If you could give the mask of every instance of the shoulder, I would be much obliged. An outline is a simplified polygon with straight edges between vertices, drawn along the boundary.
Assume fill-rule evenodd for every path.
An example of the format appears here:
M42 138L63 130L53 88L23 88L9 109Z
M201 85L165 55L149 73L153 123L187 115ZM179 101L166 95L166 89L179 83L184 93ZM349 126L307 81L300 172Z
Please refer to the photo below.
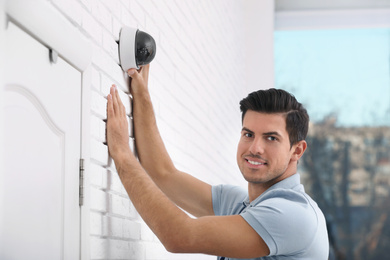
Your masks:
M272 205L281 207L285 207L286 209L291 208L295 210L303 209L312 210L312 204L315 203L305 192L288 189L284 189L280 188L282 189L277 189L271 190L265 193L256 200L255 204L256 206L267 205Z
M263 212L261 213L267 212L275 217L275 218L286 221L304 225L309 229L311 223L314 228L317 223L317 210L318 206L306 193L289 189L276 189L268 192L257 201L254 203L253 208L254 211Z
M306 193L289 189L275 189L268 192L256 200L246 211L241 214L244 219L251 225L266 242L272 253L276 254L285 253L296 253L305 248L311 241L317 232L320 216L317 215L320 213L316 204Z

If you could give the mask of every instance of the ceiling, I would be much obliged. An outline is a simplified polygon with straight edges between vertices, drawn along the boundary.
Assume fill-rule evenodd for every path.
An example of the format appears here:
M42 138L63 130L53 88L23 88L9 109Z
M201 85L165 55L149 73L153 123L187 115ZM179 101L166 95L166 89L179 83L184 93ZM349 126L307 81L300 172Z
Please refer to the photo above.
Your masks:
M375 9L390 8L390 0L275 0L275 8L276 12L283 11L297 11L320 10L328 10L365 9Z
M390 0L275 0L275 30L307 30L330 29L367 28L390 28Z

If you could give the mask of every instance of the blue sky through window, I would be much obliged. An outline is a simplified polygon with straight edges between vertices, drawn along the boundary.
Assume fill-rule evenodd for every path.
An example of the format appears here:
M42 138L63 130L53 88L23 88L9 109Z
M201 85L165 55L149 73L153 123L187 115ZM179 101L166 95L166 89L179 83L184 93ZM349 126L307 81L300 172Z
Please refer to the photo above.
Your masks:
M355 127L368 126L390 126L390 29L384 28L372 29L325 30L309 31L276 31L274 35L275 39L275 86L291 92L307 107L312 122L318 122L329 115L337 117L337 126Z

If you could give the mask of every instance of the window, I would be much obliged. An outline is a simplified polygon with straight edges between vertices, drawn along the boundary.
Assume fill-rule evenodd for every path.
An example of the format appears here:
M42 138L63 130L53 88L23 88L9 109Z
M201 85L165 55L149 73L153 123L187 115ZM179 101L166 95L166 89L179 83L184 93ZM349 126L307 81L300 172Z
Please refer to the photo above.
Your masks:
M284 89L295 95L307 108L311 119L311 124L307 140L308 148L299 165L299 171L307 192L315 199L323 211L328 221L334 251L339 252L339 257L334 259L385 259L390 245L390 67L390 29L386 28L364 29L312 30L300 31L275 31L275 87Z

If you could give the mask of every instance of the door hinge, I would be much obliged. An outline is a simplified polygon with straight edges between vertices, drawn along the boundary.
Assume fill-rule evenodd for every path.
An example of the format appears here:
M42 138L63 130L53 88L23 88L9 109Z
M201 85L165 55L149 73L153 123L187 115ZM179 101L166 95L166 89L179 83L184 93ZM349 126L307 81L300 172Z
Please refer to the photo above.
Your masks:
M80 159L79 164L79 206L82 206L84 202L84 159Z

